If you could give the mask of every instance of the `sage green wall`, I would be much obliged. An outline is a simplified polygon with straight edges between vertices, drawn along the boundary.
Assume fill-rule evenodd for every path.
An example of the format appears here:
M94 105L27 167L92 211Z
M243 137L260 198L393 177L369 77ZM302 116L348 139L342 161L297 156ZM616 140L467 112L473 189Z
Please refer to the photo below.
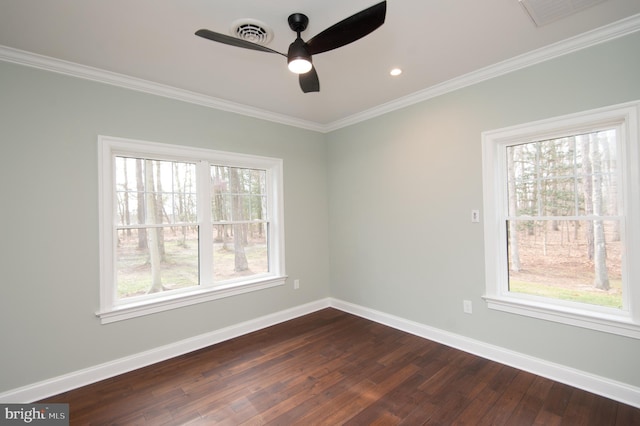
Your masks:
M469 222L471 209L482 209L481 132L569 113L640 99L640 33L625 37L474 85L331 133L327 137L329 149L329 194L331 293L333 297L546 360L640 387L640 340L489 310L481 297L485 292L484 271L483 225ZM473 301L473 315L463 314L462 299Z
M470 223L470 209L482 209L482 185L480 135L482 131L640 98L640 34L636 34L453 92L326 135L21 66L0 62L0 236L0 392L100 364L278 311L330 296L640 387L640 371L637 367L640 341L488 310L480 296L484 293L483 225ZM284 158L286 242L288 285L101 326L94 313L98 308L98 249L97 138L99 134ZM462 314L462 299L473 300L474 315ZM293 292L290 281L299 277L302 289Z
M326 171L326 143L322 134L106 85L7 63L0 63L0 393L12 389L123 357L323 298L329 295L328 274L328 225ZM99 282L97 138L99 134L276 157L284 160L287 285L102 326L94 314L99 305ZM301 289L294 291L290 282L297 277L301 280Z

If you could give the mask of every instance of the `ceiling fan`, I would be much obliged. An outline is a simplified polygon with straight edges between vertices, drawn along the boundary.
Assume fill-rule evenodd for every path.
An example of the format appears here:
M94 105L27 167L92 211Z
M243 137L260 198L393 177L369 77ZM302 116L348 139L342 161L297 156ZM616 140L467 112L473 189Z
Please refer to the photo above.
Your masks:
M288 18L289 27L298 34L295 41L289 46L287 55L256 43L204 29L197 30L195 35L217 42L233 46L270 53L278 54L286 57L289 69L299 75L300 87L304 93L319 91L319 79L316 71L312 64L312 55L329 51L351 43L369 34L379 27L384 23L386 14L386 1L382 1L339 22L321 32L306 42L299 36L307 27L309 20L307 16L301 13L291 14Z

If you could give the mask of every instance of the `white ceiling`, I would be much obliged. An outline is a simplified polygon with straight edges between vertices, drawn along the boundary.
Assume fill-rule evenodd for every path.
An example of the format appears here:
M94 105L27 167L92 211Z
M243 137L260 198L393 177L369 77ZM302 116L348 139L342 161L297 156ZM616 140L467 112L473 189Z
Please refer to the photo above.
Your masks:
M145 80L207 97L222 105L227 103L323 126L338 122L488 67L619 21L640 14L640 0L608 0L564 18L538 28L517 0L388 0L386 23L365 38L339 49L314 56L313 60L320 78L321 92L302 94L295 75L287 70L286 59L281 56L227 46L195 36L194 31L203 28L226 34L235 20L252 17L265 23L274 30L274 38L268 47L284 53L296 36L287 26L287 16L294 12L302 12L311 19L308 28L301 36L307 40L331 25L374 4L380 0L277 0L0 0L0 46L37 54ZM400 66L404 71L400 77L389 77L389 70Z

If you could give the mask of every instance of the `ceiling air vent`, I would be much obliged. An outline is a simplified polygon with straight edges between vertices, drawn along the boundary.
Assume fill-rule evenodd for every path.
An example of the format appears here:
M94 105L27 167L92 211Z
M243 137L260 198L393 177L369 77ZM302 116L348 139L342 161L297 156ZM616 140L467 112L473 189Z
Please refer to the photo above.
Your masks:
M607 0L519 0L520 3L537 26L539 27L568 16Z
M268 44L273 39L273 31L265 24L257 20L251 19L244 19L233 22L231 30L231 34L236 37L253 43L264 45Z

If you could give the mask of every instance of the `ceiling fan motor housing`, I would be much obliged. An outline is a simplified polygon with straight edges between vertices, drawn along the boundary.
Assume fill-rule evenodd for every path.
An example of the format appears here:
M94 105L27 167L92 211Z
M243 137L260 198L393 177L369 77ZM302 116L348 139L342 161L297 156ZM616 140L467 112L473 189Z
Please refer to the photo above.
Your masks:
M307 28L309 20L307 16L301 13L293 13L288 18L288 22L291 29L298 34L302 32Z

